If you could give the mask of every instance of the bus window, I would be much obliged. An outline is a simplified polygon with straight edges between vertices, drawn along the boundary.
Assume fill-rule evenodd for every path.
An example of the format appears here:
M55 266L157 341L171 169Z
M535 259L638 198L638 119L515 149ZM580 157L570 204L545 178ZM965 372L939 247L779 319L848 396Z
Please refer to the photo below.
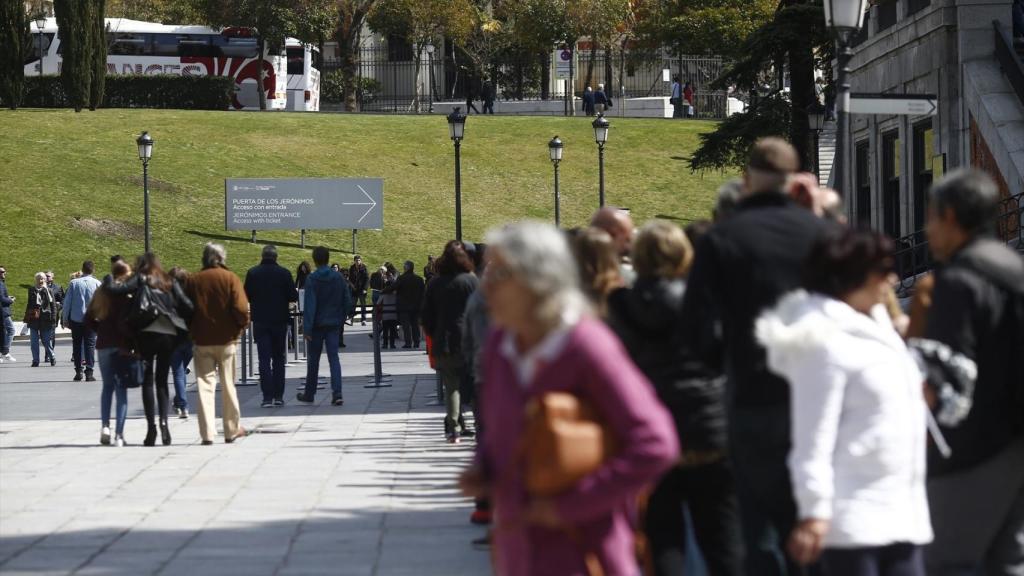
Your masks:
M178 56L178 39L177 35L169 34L153 34L153 38L152 55L157 56Z
M223 57L232 57L253 58L257 57L258 51L258 47L256 38L233 37L227 37L222 35L212 37L213 43Z
M108 55L149 55L151 51L149 43L149 35L137 33L115 33L113 36L113 42L108 50Z
M190 57L213 57L217 56L216 50L211 44L211 35L179 35L177 38L176 55Z
M305 74L304 63L305 48L301 46L297 47L287 47L287 75L301 75Z

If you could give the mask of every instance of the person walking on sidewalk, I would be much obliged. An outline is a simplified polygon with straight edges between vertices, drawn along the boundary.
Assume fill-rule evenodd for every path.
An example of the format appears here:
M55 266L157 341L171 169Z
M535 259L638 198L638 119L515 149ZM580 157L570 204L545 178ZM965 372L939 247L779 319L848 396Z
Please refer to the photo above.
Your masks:
M461 241L454 240L448 242L437 262L437 275L426 288L421 316L424 331L430 336L432 343L432 354L444 388L446 409L445 432L448 443L458 443L460 439L459 421L461 412L460 391L465 363L462 355L461 338L466 304L470 296L480 285L474 273L474 266Z
M188 366L192 360L194 344L189 334L181 336L178 346L171 355L170 364L171 376L175 393L173 400L173 405L179 419L187 420L189 416L189 407L187 393L187 382ZM187 286L189 274L180 267L173 267L170 272L170 276L176 280L180 286Z
M0 265L0 363L5 362L15 362L16 360L10 353L10 348L14 335L14 327L11 315L11 308L16 299L15 297L9 294L6 283L6 267Z
M72 359L75 371L74 381L81 381L84 363L85 381L94 381L94 357L96 341L96 333L86 325L85 313L92 298L102 283L93 276L94 270L94 263L88 260L82 263L81 276L73 280L69 284L66 292L62 318L65 326L69 327L71 331L73 348Z
M403 333L403 348L419 348L421 339L419 320L419 313L422 306L425 289L425 283L422 277L415 274L415 264L408 259L404 264L404 271L398 278L391 288L397 296L397 306L399 318Z
M112 400L116 397L113 444L118 447L125 446L124 430L127 414L127 388L140 386L142 382L142 365L135 354L133 336L126 328L125 318L129 305L128 294L117 294L102 286L89 304L88 317L90 326L97 334L97 358L103 383L100 398L101 427L100 444L110 445L112 441L110 422ZM112 282L116 286L123 284L131 276L131 267L122 260L112 266Z
M250 304L253 327L253 336L257 347L262 397L261 407L284 406L286 350L290 303L298 301L298 296L291 274L287 269L277 264L278 254L276 246L268 245L263 248L261 263L247 272L244 288Z
M64 288L54 280L55 276L52 270L46 270L47 283L56 304L55 328L51 333L50 351L56 348L56 326L60 320L65 294ZM55 364L55 357L43 359L44 361L49 362L53 365Z
M304 391L297 394L297 400L304 403L313 403L317 389L320 357L325 347L329 365L332 393L332 405L340 406L344 404L342 385L342 373L339 355L340 327L352 310L353 302L350 291L341 275L328 267L330 252L326 247L318 246L311 252L317 269L307 278L303 306L303 321L306 328L305 337L308 346L306 383Z
M959 170L936 183L931 190L926 231L932 253L942 265L935 271L931 305L924 328L925 338L942 343L977 363L977 374L972 393L958 403L939 401L935 415L952 454L945 459L933 444L929 446L928 493L936 539L924 554L928 574L938 576L983 572L990 575L1024 575L1024 367L1024 260L1004 243L990 236L990 230L1000 214L1000 192L990 176L975 170ZM934 394L941 399L948 396L936 386ZM959 412L959 418L946 417Z
M734 215L716 224L697 247L683 303L682 344L712 371L725 373L731 461L734 467L746 550L745 574L752 576L774 576L799 574L802 568L785 555L785 540L797 523L797 512L787 461L790 445L790 391L786 380L766 369L764 348L754 340L754 320L784 294L801 286L803 263L815 240L831 226L787 197L785 187L788 177L799 168L798 154L789 143L777 138L764 138L754 144L744 175L746 189Z
M57 321L56 302L46 283L46 275L42 271L35 275L36 285L28 289L28 298L25 316L25 322L30 329L31 341L32 367L38 367L40 362L40 343L42 343L45 353L44 358L53 365L55 361L53 356L52 335Z
M240 423L240 410L235 386L236 368L235 354L238 339L249 323L249 304L241 280L226 267L226 252L223 246L209 242L204 248L202 260L203 269L189 277L188 292L196 307L190 326L190 331L195 344L194 360L199 396L199 428L203 445L211 445L217 432L215 422L215 396L218 376L221 388L223 431L225 442L230 443L248 434Z
M366 266L359 255L354 255L353 262L349 269L349 280L353 287L355 296L361 307L361 325L366 326L366 296L369 279L369 274Z

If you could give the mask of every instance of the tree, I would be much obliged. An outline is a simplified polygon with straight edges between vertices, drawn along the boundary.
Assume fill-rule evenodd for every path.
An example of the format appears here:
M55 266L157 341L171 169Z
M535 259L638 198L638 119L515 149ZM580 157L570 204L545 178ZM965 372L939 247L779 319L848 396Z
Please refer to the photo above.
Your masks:
M416 64L416 94L409 108L418 112L420 108L421 65L423 49L429 44L436 43L446 38L458 45L463 43L472 34L477 9L470 0L378 0L368 17L368 23L375 32L404 39L413 45Z
M92 0L88 3L89 7L89 22L91 57L91 71L89 109L94 110L101 105L104 97L105 78L107 71L107 29L104 19L105 0Z
M339 48L341 81L345 100L345 111L354 112L358 111L357 86L357 79L359 75L360 57L361 32L368 15L376 4L377 0L337 0L338 16L334 33L334 38Z
M92 45L92 34L89 17L92 2L88 0L54 0L54 9L61 36L62 61L60 74L68 101L77 113L89 104L91 84L93 74Z
M789 105L787 122L780 122L777 110L767 116L770 123L721 124L713 137L704 139L700 148L691 160L691 170L699 170L726 167L718 159L731 158L735 166L742 165L742 154L728 153L753 142L757 135L773 134L786 135L800 155L803 169L811 167L811 138L806 111L809 104L815 101L814 70L831 61L832 45L825 24L821 0L782 0L772 18L752 32L741 45L736 59L723 75L713 83L713 87L722 88L732 86L744 92L755 90L766 94L751 106L750 114L758 114L760 109L770 103L775 106L782 101ZM782 92L781 72L784 68L789 72L789 94Z
M170 24L199 24L204 21L191 2L180 0L107 0L104 12L107 18L121 18Z
M21 104L24 90L24 67L31 48L29 21L25 11L25 3L21 0L0 0L0 96L13 111Z

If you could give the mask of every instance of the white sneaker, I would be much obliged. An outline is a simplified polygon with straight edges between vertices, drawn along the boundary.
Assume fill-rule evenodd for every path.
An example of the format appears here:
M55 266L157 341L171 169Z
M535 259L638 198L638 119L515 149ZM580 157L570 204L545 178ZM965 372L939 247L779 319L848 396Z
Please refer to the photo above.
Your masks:
M124 447L125 445L125 441L122 435L117 435L115 439L115 446L118 447Z
M111 445L111 431L108 426L104 426L101 430L100 443L103 445Z
M9 362L16 362L16 359L8 353L2 357L4 361Z

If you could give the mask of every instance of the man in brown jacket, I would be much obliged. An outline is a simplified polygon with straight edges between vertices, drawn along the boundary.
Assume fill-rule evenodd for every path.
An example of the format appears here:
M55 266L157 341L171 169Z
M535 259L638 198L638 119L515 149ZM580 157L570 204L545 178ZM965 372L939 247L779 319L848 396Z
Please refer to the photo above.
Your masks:
M189 328L195 345L194 359L199 397L199 426L203 445L211 445L216 434L215 417L215 404L216 378L221 379L223 431L227 444L246 435L246 430L240 426L240 411L235 385L235 361L236 341L249 323L249 304L242 284L237 276L226 268L226 251L220 244L208 243L203 252L203 270L190 276L187 285L187 293L194 303L194 314Z

